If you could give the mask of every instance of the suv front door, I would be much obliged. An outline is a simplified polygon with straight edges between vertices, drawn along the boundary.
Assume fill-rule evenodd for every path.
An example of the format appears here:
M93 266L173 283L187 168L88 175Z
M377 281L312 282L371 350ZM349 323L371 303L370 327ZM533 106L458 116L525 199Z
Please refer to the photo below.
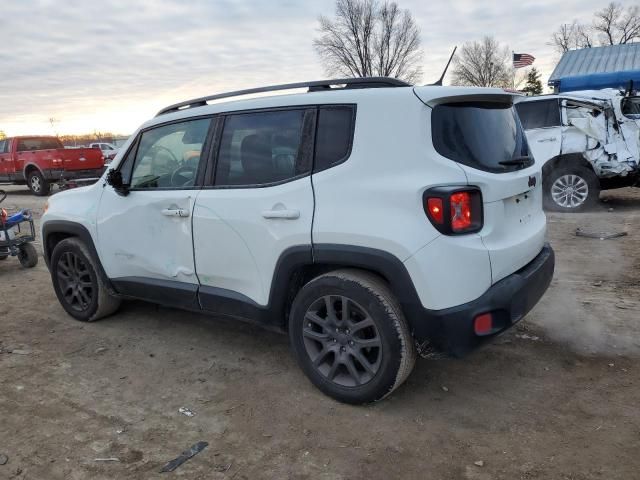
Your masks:
M194 267L191 216L204 174L211 118L198 118L153 127L142 132L118 167L124 183L129 185L128 194L121 195L111 186L107 185L101 198L97 216L98 249L106 273L120 293L151 300L159 303L187 307L197 305L198 282Z
M194 243L196 267L200 282L200 303L204 309L223 313L230 312L246 317L248 304L258 308L268 305L273 276L283 252L295 250L297 255L311 257L311 235L314 201L310 172L313 152L313 133L315 118L315 109L298 108L269 111L229 114L223 118L223 124L217 135L214 167L208 176L205 186L197 198L193 218Z

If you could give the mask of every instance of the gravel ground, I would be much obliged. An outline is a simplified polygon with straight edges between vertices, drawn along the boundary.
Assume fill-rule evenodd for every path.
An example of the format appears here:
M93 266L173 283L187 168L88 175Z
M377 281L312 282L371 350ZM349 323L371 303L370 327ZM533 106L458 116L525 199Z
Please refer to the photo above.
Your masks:
M548 293L524 321L490 345L463 359L420 360L407 383L386 400L368 407L344 406L322 395L306 380L289 352L287 337L246 324L135 302L126 303L117 315L93 324L81 324L66 315L56 300L44 261L27 271L14 258L0 263L0 460L1 479L142 479L153 478L226 479L290 478L355 479L627 479L638 478L640 470L640 189L624 189L603 194L603 206L591 214L549 214L549 238L557 254L556 276ZM19 187L6 187L11 193L3 208L33 208L39 218L45 201ZM200 440L210 446L172 473L158 473L164 464ZM576 227L601 231L627 231L626 237L602 241L574 236ZM196 416L188 417L178 411L187 406Z

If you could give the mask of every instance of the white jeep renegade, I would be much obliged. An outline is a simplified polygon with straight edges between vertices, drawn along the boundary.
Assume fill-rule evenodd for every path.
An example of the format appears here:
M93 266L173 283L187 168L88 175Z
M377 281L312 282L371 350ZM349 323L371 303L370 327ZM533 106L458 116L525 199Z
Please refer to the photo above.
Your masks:
M325 393L347 403L363 403L385 398L409 376L417 354L445 351L460 356L515 324L534 306L551 282L555 255L545 241L545 216L542 210L540 168L534 164L510 95L501 90L431 86L415 87L393 79L369 78L292 84L234 92L192 100L164 109L131 137L99 183L52 196L42 222L44 252L57 296L64 309L77 320L92 321L115 312L122 299L135 298L186 309L255 320L288 332L295 357L312 382ZM207 104L213 100L302 87L307 92Z

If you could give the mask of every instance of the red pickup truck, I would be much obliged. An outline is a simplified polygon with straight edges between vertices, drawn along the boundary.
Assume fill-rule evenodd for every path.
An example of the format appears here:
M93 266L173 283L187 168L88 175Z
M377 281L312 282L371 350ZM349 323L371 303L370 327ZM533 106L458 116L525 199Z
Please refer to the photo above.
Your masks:
M103 155L100 149L88 148L81 148L65 149L58 138L46 136L20 136L0 140L0 182L8 182L16 184L27 184L31 191L38 196L48 195L52 182L61 182L81 180L88 181L100 177L105 169Z

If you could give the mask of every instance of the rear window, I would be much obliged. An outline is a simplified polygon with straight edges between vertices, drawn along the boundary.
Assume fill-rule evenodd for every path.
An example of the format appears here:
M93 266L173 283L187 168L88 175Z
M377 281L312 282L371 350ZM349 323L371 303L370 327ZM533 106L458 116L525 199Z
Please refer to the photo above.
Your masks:
M488 102L463 102L437 105L432 112L432 136L434 147L439 154L456 162L481 170L500 173L526 167L531 163L506 165L499 163L521 159L529 155L528 145L519 119L511 104Z
M55 138L48 138L44 137L42 138L23 138L18 141L17 150L20 151L34 151L38 150L59 149L63 148L63 147L59 140Z
M527 130L541 128L556 127L561 125L559 101L555 98L550 100L526 102L517 104L516 108L524 129Z

